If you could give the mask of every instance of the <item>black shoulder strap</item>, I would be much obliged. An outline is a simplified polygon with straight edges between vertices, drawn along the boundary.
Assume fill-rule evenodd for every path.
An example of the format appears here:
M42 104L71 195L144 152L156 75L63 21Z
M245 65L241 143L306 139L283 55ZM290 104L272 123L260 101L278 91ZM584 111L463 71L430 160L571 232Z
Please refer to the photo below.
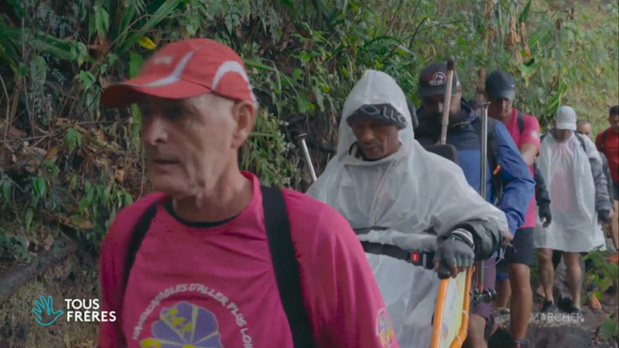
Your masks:
M602 134L601 145L600 143L601 148L600 148L603 153L605 149L605 143L608 131L610 130L606 129Z
M519 111L518 110L517 117L517 121L519 128L520 133L522 133L524 130L524 118L523 114Z
M303 300L298 262L291 236L290 225L283 195L280 190L261 186L266 234L280 296L291 330L295 348L311 348L315 347L313 332L310 322L308 313ZM126 287L136 255L155 215L157 210L157 202L147 208L138 221L130 240L124 272L124 286Z
M573 134L578 138L578 139L582 147L585 152L586 154L587 152L585 142L583 138L582 138L580 134L576 133Z
M141 244L149 229L152 221L157 211L157 201L147 208L138 221L130 240L124 270L124 287L127 286L131 270L136 258L137 253L140 248Z
M295 348L308 347L315 347L313 332L308 313L303 298L299 268L295 250L291 235L290 225L282 192L278 189L261 186L266 234L280 296L290 327Z

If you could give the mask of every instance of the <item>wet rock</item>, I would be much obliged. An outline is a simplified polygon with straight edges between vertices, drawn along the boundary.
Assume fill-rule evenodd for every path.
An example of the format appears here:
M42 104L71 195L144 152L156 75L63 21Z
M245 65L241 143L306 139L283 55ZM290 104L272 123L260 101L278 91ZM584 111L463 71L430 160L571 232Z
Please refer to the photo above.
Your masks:
M533 321L529 325L526 338L530 348L549 348L553 347L572 348L585 348L592 347L591 333L582 326L582 316L559 313L543 316L540 314L536 314ZM498 329L489 341L489 348L495 348L509 347L511 341L511 337L509 333L509 315L497 316Z

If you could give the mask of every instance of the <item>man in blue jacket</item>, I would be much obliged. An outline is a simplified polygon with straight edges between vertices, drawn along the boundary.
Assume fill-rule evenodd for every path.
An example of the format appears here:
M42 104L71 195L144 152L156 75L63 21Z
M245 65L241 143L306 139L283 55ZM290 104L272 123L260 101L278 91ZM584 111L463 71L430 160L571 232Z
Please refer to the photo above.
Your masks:
M487 200L496 204L506 214L511 234L514 235L519 226L523 224L529 203L534 194L535 184L528 167L503 123L489 119L488 128L496 140L498 162L496 168L492 168L492 163L488 160L487 185ZM458 150L459 163L470 185L480 193L481 184L481 144L480 129L481 119L461 96L462 90L458 76L454 73L449 115L449 123L446 142ZM415 131L415 137L425 147L439 142L441 130L441 121L446 85L447 67L445 63L433 63L424 68L419 79L419 95L422 101L422 106L417 112L419 119L419 126ZM481 302L471 309L468 334L464 347L486 347L488 339L493 329L491 304ZM496 278L495 256L484 263L484 288L494 289ZM500 192L494 192L498 186L493 185L493 173L498 176L502 183Z

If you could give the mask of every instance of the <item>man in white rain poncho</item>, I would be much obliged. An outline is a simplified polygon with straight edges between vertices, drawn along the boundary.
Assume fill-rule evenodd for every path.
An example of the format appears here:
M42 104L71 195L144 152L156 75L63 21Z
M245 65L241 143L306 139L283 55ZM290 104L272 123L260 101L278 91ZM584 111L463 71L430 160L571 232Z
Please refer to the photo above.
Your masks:
M362 242L371 242L372 251L364 244L367 256L386 304L399 344L403 347L429 347L432 331L431 322L440 280L435 272L399 259L389 249L402 251L436 250L434 261L439 260L450 267L452 276L472 266L473 259L480 260L489 258L500 247L503 240L502 231L509 231L504 213L487 202L468 184L460 167L451 161L426 151L413 137L410 114L404 93L392 77L382 72L367 70L346 100L339 128L339 142L336 157L330 161L324 172L308 190L308 194L334 207L348 220ZM379 252L381 244L390 246Z
M596 249L605 250L605 238L598 222L608 223L613 213L608 194L605 177L602 170L602 161L593 142L587 137L576 134L576 114L573 108L564 105L557 111L554 128L542 140L540 155L537 160L538 168L546 183L550 198L550 207L553 219L551 224L545 228L538 226L534 235L534 245L538 250L538 255L541 282L545 293L545 300L541 312L553 311L555 307L552 288L553 276L552 252L555 250L563 252L563 259L566 266L572 298L571 312L576 313L580 312L581 301L582 273L579 260L580 252L589 252Z

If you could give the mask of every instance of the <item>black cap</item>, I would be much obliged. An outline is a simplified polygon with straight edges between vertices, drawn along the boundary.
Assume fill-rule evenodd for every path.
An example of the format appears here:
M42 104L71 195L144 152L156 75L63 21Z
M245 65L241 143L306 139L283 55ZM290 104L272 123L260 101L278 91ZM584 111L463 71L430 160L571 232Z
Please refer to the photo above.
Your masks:
M346 120L349 126L354 119L363 118L372 119L384 122L385 123L395 125L397 128L401 129L405 128L407 123L404 115L399 112L390 104L365 104L352 113Z
M497 70L490 73L487 77L485 83L485 87L486 93L490 99L496 99L503 98L511 100L514 100L516 91L515 81L511 74L501 70Z
M418 92L420 97L426 97L439 95L443 95L446 93L447 73L447 62L435 62L425 67L422 71L419 78ZM458 86L460 85L457 73L454 71L452 86L452 94L456 94Z

